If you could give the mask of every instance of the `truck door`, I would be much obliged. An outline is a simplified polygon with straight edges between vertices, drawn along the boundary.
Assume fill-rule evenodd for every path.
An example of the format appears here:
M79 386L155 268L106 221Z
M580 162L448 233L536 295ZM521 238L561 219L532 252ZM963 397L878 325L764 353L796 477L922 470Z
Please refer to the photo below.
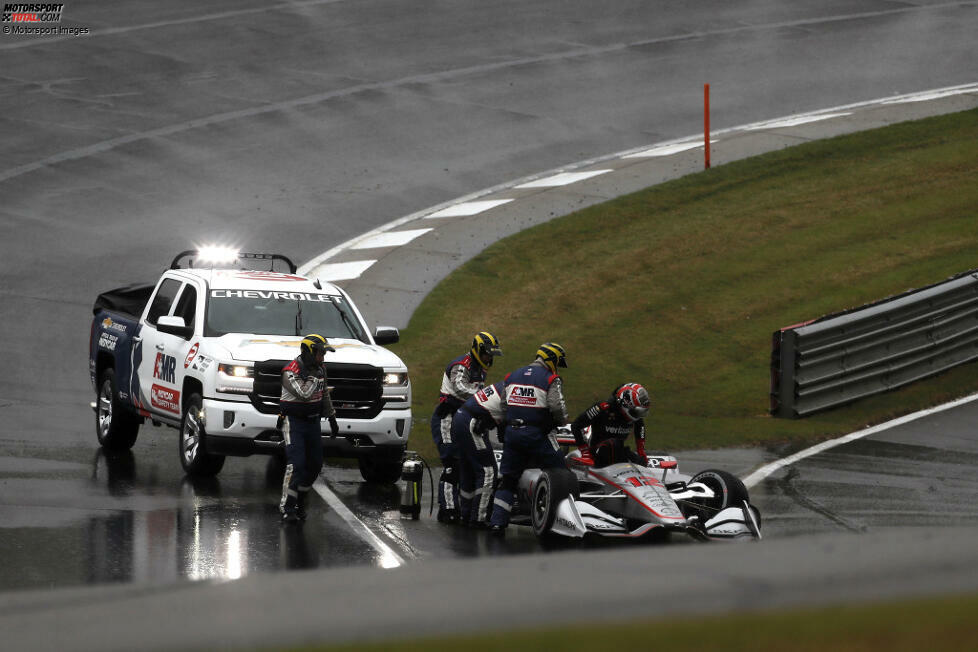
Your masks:
M199 293L193 282L187 281L182 287L171 312L172 316L182 317L186 325L193 329L192 334L185 337L164 333L158 333L164 347L162 352L166 359L166 365L173 365L173 375L176 389L182 390L189 367L199 348L200 336L202 329L198 329L198 314L202 315L203 311L198 311L198 296L202 297L204 293ZM174 397L174 402L181 408L178 415L182 416L182 403L185 397L178 391L178 395ZM173 363L169 358L175 359Z
M135 357L134 362L137 370L141 408L152 415L172 422L179 421L182 377L178 381L177 372L179 349L177 342L187 343L181 338L157 331L157 323L160 317L172 314L184 284L179 280L168 278L161 282L144 316L139 341L134 348ZM141 350L135 354L137 345ZM178 361L182 366L182 356Z

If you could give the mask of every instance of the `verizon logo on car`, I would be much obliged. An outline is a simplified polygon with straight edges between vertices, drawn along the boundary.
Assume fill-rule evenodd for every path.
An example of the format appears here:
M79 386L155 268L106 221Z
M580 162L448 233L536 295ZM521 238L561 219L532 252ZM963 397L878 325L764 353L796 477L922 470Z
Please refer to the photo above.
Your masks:
M180 391L154 384L151 386L151 402L154 407L176 414L180 413Z

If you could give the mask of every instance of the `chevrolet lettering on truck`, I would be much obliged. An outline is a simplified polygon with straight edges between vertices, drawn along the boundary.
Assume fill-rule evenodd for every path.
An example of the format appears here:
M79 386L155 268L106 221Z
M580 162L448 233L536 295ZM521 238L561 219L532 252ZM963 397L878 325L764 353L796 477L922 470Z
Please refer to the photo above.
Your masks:
M326 426L323 441L326 456L357 458L363 478L372 483L396 482L411 426L411 385L405 363L382 345L396 343L400 336L396 328L379 326L372 335L348 293L337 286L297 274L295 264L281 254L259 254L213 249L181 252L155 285L132 285L100 294L95 303L90 340L90 376L95 392L95 423L98 442L106 449L130 449L136 441L140 426L148 422L177 428L180 462L188 475L213 476L222 469L226 457L284 453L284 444L278 423L282 368L297 356L303 333L321 333L335 350L326 357L329 388L341 434L333 438ZM286 265L289 271L272 271L277 262ZM267 264L268 270L248 268Z

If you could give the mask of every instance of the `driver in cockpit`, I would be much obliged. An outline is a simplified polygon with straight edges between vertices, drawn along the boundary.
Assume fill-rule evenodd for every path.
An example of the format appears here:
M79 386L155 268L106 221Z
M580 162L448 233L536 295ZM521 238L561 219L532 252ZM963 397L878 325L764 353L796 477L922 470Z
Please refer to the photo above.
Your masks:
M645 466L649 462L645 450L645 429L644 418L648 413L650 406L649 394L641 384L627 383L616 388L608 400L596 403L579 415L571 424L571 429L581 454L580 461L585 464L598 467L629 461ZM634 433L636 445L635 453L625 446L625 440ZM585 441L583 429L591 427L590 441Z

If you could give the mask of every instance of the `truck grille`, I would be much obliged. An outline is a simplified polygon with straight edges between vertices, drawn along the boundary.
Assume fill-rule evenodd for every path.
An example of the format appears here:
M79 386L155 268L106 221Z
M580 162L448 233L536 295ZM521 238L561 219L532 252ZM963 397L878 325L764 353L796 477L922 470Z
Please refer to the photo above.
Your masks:
M383 404L382 369L370 365L326 362L326 367L333 405L339 418L356 419L372 419L381 411ZM254 392L248 396L256 409L262 413L273 414L279 412L279 401L281 394L281 378L282 370L291 360L268 360L255 363Z

